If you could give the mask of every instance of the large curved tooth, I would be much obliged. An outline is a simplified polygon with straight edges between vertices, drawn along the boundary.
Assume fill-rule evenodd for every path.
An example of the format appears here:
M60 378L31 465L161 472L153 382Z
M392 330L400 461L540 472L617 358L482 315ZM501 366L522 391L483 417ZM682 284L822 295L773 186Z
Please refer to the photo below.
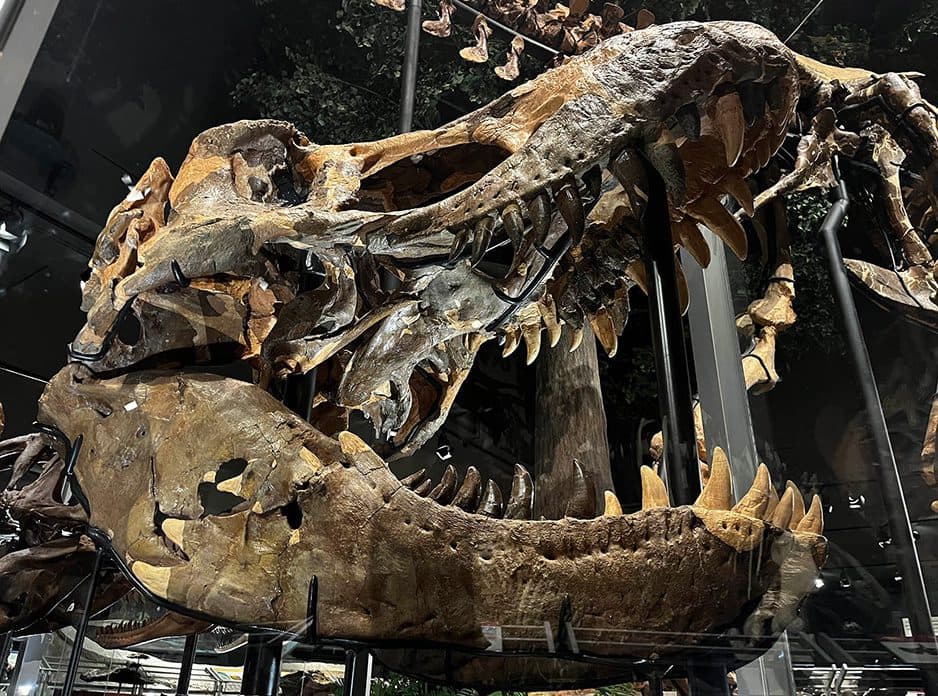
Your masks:
M162 532L166 539L167 539L180 548L184 548L183 537L185 520L174 518L168 518L162 521L161 528Z
M816 534L822 534L824 526L823 510L820 496L815 495L807 512L798 524L797 531L802 532L810 532Z
M754 213L754 200L752 192L745 180L738 174L734 170L729 170L720 183L722 189L736 200L749 217L753 217Z
M584 333L582 328L578 328L570 327L569 350L571 353L577 350L580 346L583 339Z
M556 346L560 339L562 334L562 327L557 318L555 301L551 295L547 294L538 302L538 306L542 320L546 329L550 347L552 348Z
M503 502L501 491L494 481L490 479L487 483L484 493L476 509L476 513L488 517L499 518L502 516Z
M550 197L545 193L540 193L527 203L528 213L532 223L532 229L536 243L543 246L549 236L551 217Z
M736 165L742 152L746 129L745 117L742 103L737 92L731 92L720 97L716 102L713 120L716 128L724 145L727 165L731 167Z
M457 479L456 470L452 465L448 465L446 468L439 484L430 492L428 497L442 505L446 505L451 501L456 489Z
M771 524L780 529L788 529L793 512L794 500L792 491L790 488L786 488L779 501L772 516Z
M533 511L534 495L535 490L533 480L529 472L522 465L515 463L514 472L509 500L506 507L505 519L531 519Z
M520 325L522 334L526 344L526 364L531 365L535 360L540 352L541 340L540 336L541 330L541 314L536 302L528 305L518 313L518 318Z
M594 316L590 318L590 324L597 338L610 358L615 356L618 346L618 338L612 317L608 311L602 306Z
M670 503L666 487L663 481L660 477L654 470L647 466L643 465L640 470L642 487L642 509L645 510L660 507L668 507Z
M414 492L421 497L426 497L431 491L434 487L434 483L431 478L427 478L414 488Z
M804 499L796 484L789 480L786 483L786 487L792 491L793 503L792 516L788 526L794 530L806 514L806 508Z
M514 326L508 326L504 329L505 337L505 341L502 352L502 357L509 357L518 348L520 341L518 328Z
M672 235L694 258L703 269L710 265L711 254L709 246L698 228L697 223L686 216L682 216L679 220L672 221Z
M413 490L422 483L426 476L426 468L422 468L400 480L404 486Z
M771 482L769 471L764 463L759 465L754 481L750 489L736 505L732 508L733 512L739 513L755 519L762 519L769 505Z
M471 236L469 228L464 228L457 231L454 235L449 256L450 262L463 254L469 243Z
M731 477L728 460L723 450L715 446L710 463L710 476L706 485L695 503L696 506L714 510L730 510L733 505L733 501Z
M568 178L557 191L555 198L560 214L567 226L571 237L573 246L578 246L582 239L585 228L585 215L583 205L575 179Z
M605 504L603 516L608 517L613 517L623 515L621 504L616 495L612 491L606 490L604 493L604 500Z
M477 506L481 490L481 477L478 470L474 466L470 466L462 483L455 495L451 504L452 505L468 512L474 512Z
M769 490L769 497L768 504L765 511L762 516L763 521L771 522L775 511L779 503L779 496L774 486L770 485Z
M706 196L697 200L687 209L687 213L707 226L724 241L741 260L745 260L748 249L748 243L745 232L740 223L716 198Z
M513 257L509 272L510 276L517 268L519 263L525 256L530 245L530 241L525 237L525 225L520 206L512 201L504 208L501 215L503 227L513 247Z
M490 246L495 226L495 221L493 217L487 216L480 219L476 224L474 232L471 261L473 266L477 265L481 260Z
M579 461L574 459L573 491L571 497L566 506L565 517L588 519L595 517L595 488L593 482L585 473Z

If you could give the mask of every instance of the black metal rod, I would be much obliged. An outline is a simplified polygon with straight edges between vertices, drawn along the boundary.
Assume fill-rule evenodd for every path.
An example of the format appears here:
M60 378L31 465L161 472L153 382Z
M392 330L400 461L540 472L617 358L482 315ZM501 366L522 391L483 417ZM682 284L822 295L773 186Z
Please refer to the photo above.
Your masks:
M406 0L406 16L407 20L402 77L399 129L400 133L411 132L413 121L421 25L422 0Z
M655 168L646 162L646 171L649 187L649 198L642 222L652 335L665 451L664 457L669 492L675 505L692 504L700 494L699 464L697 459L689 365L683 329L665 183Z
M96 552L92 571L88 581L87 591L84 600L82 615L78 625L75 629L75 635L60 696L71 696L75 684L85 636L91 613L92 604L96 590L104 552L99 547Z
M283 641L279 638L273 638L260 634L250 634L248 638L241 689L241 694L248 696L274 696L278 693Z
M0 639L0 683L4 683L4 676L6 669L6 665L12 648L13 638L12 633L5 633Z
M346 654L346 661L343 685L343 696L370 696L372 659L367 650L349 650Z
M849 196L844 182L840 181L834 192L832 206L819 230L824 242L835 296L839 307L847 345L861 391L863 402L875 448L876 458L873 464L877 473L896 559L903 578L902 592L914 640L921 642L926 650L938 647L931 621L932 615L901 479L895 458L871 362L846 272L837 234L842 225L849 206ZM938 694L938 667L921 667L927 694Z
M195 661L198 638L198 634L189 634L186 638L176 689L176 696L184 696L188 693L193 667Z

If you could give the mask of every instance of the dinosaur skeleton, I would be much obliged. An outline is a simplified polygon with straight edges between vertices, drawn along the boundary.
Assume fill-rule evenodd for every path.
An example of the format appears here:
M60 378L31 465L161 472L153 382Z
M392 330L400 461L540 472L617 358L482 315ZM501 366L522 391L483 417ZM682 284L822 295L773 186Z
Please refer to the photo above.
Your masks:
M604 516L582 520L583 478L563 520L530 520L531 477L519 466L508 498L471 468L460 485L453 469L437 485L422 475L399 482L385 462L414 452L438 431L483 342L498 337L507 356L525 342L528 362L567 333L574 349L587 322L610 354L628 316L630 288L643 285L642 223L652 170L666 182L674 242L706 265L710 254L697 225L707 225L742 258L748 251L743 219L799 188L831 185L836 156L869 164L886 199L887 221L928 301L933 302L935 265L926 246L909 238L934 227L930 174L938 149L933 113L908 77L831 68L792 53L767 31L752 24L684 22L618 35L450 125L369 143L318 146L282 121L242 121L198 135L175 178L158 158L111 215L98 240L82 299L88 320L70 347L71 363L52 379L40 402L40 419L73 441L84 438L74 470L90 512L85 528L100 530L138 583L182 612L232 626L263 626L301 633L307 630L309 581L318 578L317 638L457 647L471 656L490 647L485 627L569 625L592 654L613 658L676 659L699 643L760 649L793 619L826 556L820 500L807 507L794 485L778 496L762 466L749 492L731 490L727 459L715 451L704 491L694 505L672 507L660 477L643 468L643 510L626 515L610 492ZM748 312L749 326L770 357L776 330L791 320L790 266L780 256L774 289ZM317 395L307 422L272 397L285 378L317 369ZM755 197L747 179L770 162L792 129L802 134L794 169ZM239 360L252 365L257 383L191 371L190 366ZM472 684L495 678L470 658L447 667L452 681ZM374 448L346 429L352 409L366 414L379 436ZM896 186L897 147L907 154L913 187ZM535 676L528 668L498 671L517 688ZM536 663L540 680L567 673L550 660ZM389 660L419 673L422 663L389 651ZM539 649L529 635L512 644L512 652ZM64 580L29 608L65 592ZM727 195L740 203L739 218L722 205ZM892 273L870 264L870 277L880 280ZM6 599L22 615L22 597Z

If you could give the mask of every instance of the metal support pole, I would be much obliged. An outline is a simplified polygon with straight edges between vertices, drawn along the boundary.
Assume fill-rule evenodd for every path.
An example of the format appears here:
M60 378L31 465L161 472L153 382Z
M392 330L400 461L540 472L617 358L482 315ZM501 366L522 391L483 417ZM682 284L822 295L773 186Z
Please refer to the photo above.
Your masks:
M12 647L13 637L11 633L5 633L0 640L0 684L4 683L4 675L6 670L6 666Z
M91 613L92 604L97 585L104 552L99 548L96 552L92 571L89 579L83 606L83 612L79 623L75 630L74 640L71 651L61 692L61 696L71 696L76 679L83 646L83 643Z
M875 448L876 458L873 464L878 476L895 556L903 578L903 596L913 637L921 643L925 653L938 648L931 620L932 614L904 493L871 363L847 276L837 235L841 227L849 205L849 196L844 183L840 181L834 192L833 204L820 229L827 255L834 293L840 310L847 345L856 373ZM938 666L919 665L929 695L938 695Z
M400 133L411 132L413 124L413 120L421 25L422 0L406 0L406 17L407 21L403 64L399 128Z
M679 301L666 188L663 179L653 166L647 163L645 168L649 186L649 199L642 221L646 271L659 400L665 449L664 459L669 492L675 505L692 504L700 494L700 476L697 456L688 360Z
M188 692L195 658L198 639L198 634L191 634L186 637L183 655L181 660L179 676L178 675L176 690L176 696L185 696Z
M247 644L241 690L241 694L247 696L275 696L278 692L283 640L256 633L249 635Z
M343 685L343 696L369 696L370 692L373 657L365 650L349 650L346 655L345 675Z

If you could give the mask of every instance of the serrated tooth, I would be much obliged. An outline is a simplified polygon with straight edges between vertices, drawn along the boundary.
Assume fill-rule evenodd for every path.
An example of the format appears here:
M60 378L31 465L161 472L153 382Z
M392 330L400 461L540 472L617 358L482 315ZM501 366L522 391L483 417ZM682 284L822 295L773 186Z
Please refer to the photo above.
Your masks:
M728 460L723 450L715 446L710 463L710 476L705 487L696 501L695 506L713 510L730 510L733 505L733 501L731 477Z
M645 266L643 261L639 260L630 262L627 266L625 271L625 275L638 285L638 286L647 297L648 293L648 286Z
M478 470L474 466L470 466L462 483L456 493L451 504L452 505L468 512L472 512L476 509L481 490L481 477Z
M772 515L771 522L774 526L780 529L788 529L793 512L794 500L791 488L786 488L779 501Z
M623 515L621 504L616 495L612 491L606 490L604 494L605 507L604 508L603 516L608 517L613 517Z
M556 315L556 306L553 297L547 293L538 303L538 306L542 320L546 329L550 347L552 348L556 346L560 339L562 334L562 327L559 322Z
M482 218L476 223L473 240L471 262L473 266L477 265L484 256L491 243L494 229L496 224L494 217L487 216Z
M676 239L694 258L703 269L710 265L711 254L710 248L695 222L683 215L681 218L671 223L673 235Z
M686 212L709 228L723 240L742 261L747 257L748 243L745 231L737 219L715 198L705 196L695 201L692 205L688 207Z
M434 484L431 478L427 478L414 488L414 492L421 497L426 497L434 487Z
M572 495L566 506L565 517L588 519L595 517L595 488L593 482L585 473L579 460L573 459L574 470Z
M769 504L771 484L771 479L768 469L764 463L759 465L752 486L742 499L732 508L733 512L739 513L755 519L763 519Z
M793 502L792 509L792 515L788 525L792 529L796 529L798 525L805 515L806 511L805 501L799 489L791 480L786 482L786 487L792 491Z
M520 326L526 345L526 364L531 365L537 357L540 351L541 341L540 335L541 329L541 314L537 303L532 303L525 306L518 314L518 319Z
M717 100L714 111L714 125L719 133L725 149L726 161L727 165L731 167L736 165L742 152L746 129L745 117L741 100L738 93L732 92L722 96Z
M439 484L430 492L428 497L442 505L446 505L451 501L456 489L457 479L456 469L451 465L447 465L443 475Z
M569 348L569 352L573 352L579 348L582 342L584 333L582 328L575 328L571 327L569 340L570 344Z
M530 473L521 464L515 463L514 472L509 500L504 515L506 519L531 519L533 511L534 493L534 484Z
M660 477L654 470L647 466L643 465L640 470L642 487L642 509L644 510L661 507L668 507L670 503L666 487L663 481Z
M505 337L505 342L502 353L502 357L507 357L515 351L520 343L519 332L518 328L513 326L509 326L504 329Z
M426 472L426 468L422 468L412 474L407 476L399 481L404 485L404 486L413 490L417 486L424 480Z
M543 245L549 236L551 217L550 197L545 193L540 193L527 203L529 217L532 223L532 230L535 241L539 245Z
M485 491L476 510L476 513L487 517L500 518L502 514L503 505L501 492L499 488L490 478L486 485Z
M610 358L615 356L618 346L618 338L612 318L608 311L602 306L594 316L590 318L590 324L597 338Z
M748 185L742 177L734 171L729 170L720 183L722 189L736 200L749 217L754 216L754 201L752 192Z
M810 507L805 515L799 522L797 527L797 531L814 533L819 535L823 533L824 524L823 511L820 496L814 494Z
M779 497L775 488L770 483L768 504L766 509L762 516L763 521L771 522L775 511L779 503Z
M573 246L578 246L582 240L585 228L585 215L583 205L575 179L568 178L560 187L555 195L556 203L560 214L566 224L570 234Z
M449 260L451 261L462 255L467 247L471 236L469 228L464 228L457 231L454 236L449 255Z
M178 547L183 548L183 546L185 520L174 518L166 518L161 525L161 529L164 536Z

